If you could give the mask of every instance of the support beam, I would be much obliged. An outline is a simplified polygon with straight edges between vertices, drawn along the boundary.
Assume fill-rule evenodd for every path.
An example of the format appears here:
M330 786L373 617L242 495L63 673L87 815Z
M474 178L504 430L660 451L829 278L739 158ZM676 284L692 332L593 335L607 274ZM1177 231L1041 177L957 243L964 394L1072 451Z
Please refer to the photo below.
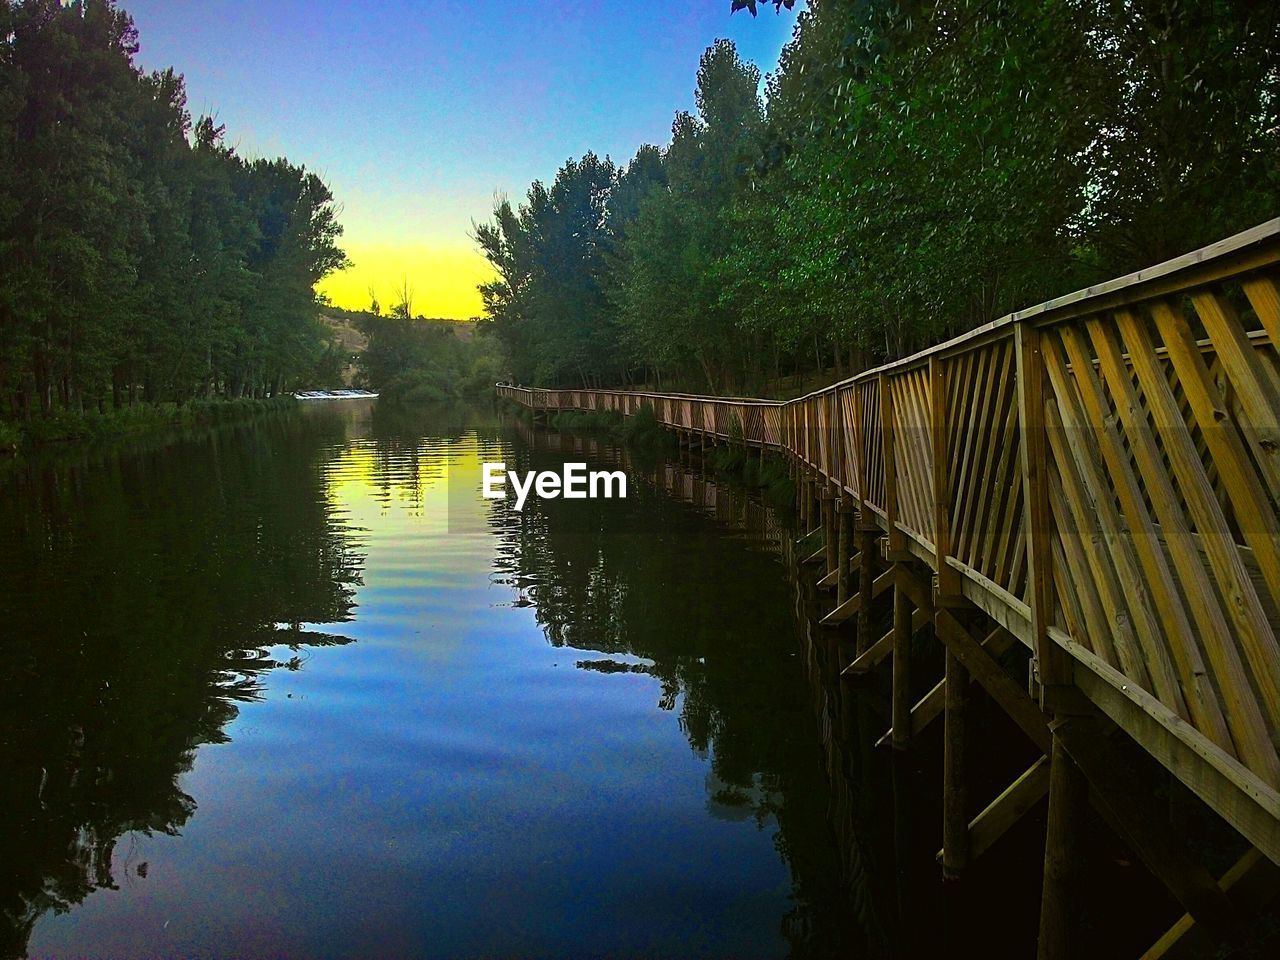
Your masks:
M852 524L851 505L842 495L838 502L837 512L838 528L836 584L837 592L837 604L843 604L848 598L850 567L854 561L849 554L849 542Z
M859 612L863 605L863 593L857 593L838 606L819 621L821 626L838 626Z
M947 608L938 608L935 612L935 628L940 638L974 677L1042 752L1049 753L1052 740L1046 720L1036 703L1018 683L1014 681L968 632Z
M943 853L942 860L944 879L957 879L967 863L969 858L968 800L965 756L969 674L952 649L948 648L946 655L943 782Z
M975 861L1048 794L1050 779L1050 759L1042 756L1000 794L968 824L968 853L969 863ZM939 861L944 858L944 850L938 850Z
M1048 625L1053 615L1054 596L1051 563L1052 518L1049 502L1047 440L1045 422L1045 371L1038 328L1021 323L1014 326L1020 462L1025 511L1027 576L1030 592L1032 648L1043 691L1070 682L1070 667L1061 650L1048 639Z
M1061 743L1092 785L1095 804L1108 822L1192 916L1216 936L1225 937L1236 927L1236 912L1216 881L1202 863L1189 853L1168 822L1166 812L1155 805L1149 786L1100 728L1097 720L1089 717L1074 717L1054 725L1055 743Z
M868 673L882 662L893 650L894 633L891 629L873 645L842 670L841 676L854 676ZM932 616L926 611L917 609L911 615L911 629L912 635L930 622Z
M910 697L911 630L910 625L912 605L900 581L908 573L895 563L888 575L893 575L895 581L892 640L893 666L892 689L892 723L894 731L892 742L894 749L906 749L910 740L910 711L912 704Z
M917 737L943 712L945 696L945 678L937 684L912 707L911 717L912 723L912 738ZM983 647L993 658L1000 657L1017 642L1017 638L1001 627L996 627L982 642ZM892 731L888 730L874 744L878 748L883 746L890 740ZM970 682L976 682L971 675Z
M1252 846L1218 881L1219 886L1242 914L1253 914L1265 908L1280 894L1280 869ZM1184 915L1142 956L1141 960L1175 960L1209 955L1217 945L1213 937L1189 913Z
M837 522L835 514L837 501L830 487L824 484L820 492L820 500L823 523L826 567L829 574L836 571L838 566L837 545Z
M858 579L858 590L854 597L872 597L874 580L876 556L876 538L873 530L861 526L857 536L859 552ZM871 619L871 604L869 600L858 611L856 649L859 654L864 652L875 642L872 633L874 628Z
M1080 836L1082 816L1088 797L1088 783L1056 734L1051 739L1050 793L1037 956L1038 960L1079 960L1074 936L1078 932L1081 901L1079 887L1080 869L1078 840Z

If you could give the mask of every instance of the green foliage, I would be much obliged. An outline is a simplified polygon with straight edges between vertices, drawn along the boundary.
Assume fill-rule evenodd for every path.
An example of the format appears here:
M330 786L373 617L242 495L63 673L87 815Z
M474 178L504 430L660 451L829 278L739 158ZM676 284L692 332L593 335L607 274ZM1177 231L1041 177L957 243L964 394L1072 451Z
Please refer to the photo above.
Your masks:
M759 451L735 444L714 446L707 456L712 468L716 473L747 485L759 488L770 503L781 508L789 508L794 505L796 492L786 459L774 454L766 454L761 458Z
M517 379L546 385L679 384L716 392L777 392L784 375L799 381L848 374L915 350L1009 312L1205 245L1276 214L1280 173L1280 19L1255 4L1160 0L810 0L759 101L759 73L724 40L707 49L698 68L695 114L677 113L669 146L643 146L627 167L594 178L591 230L574 234L578 272L557 270L565 249L546 189L535 183L519 210L503 204L477 234L505 280L488 291L487 312L510 349ZM572 160L556 180L582 176ZM731 7L756 13L757 3L735 0Z
M450 321L365 314L355 322L368 339L368 346L357 359L358 379L361 386L376 390L393 399L408 401L424 401L477 396L490 392L502 375L503 369L499 344L485 331L476 331L473 326Z
M86 442L142 434L168 428L206 426L249 419L265 414L294 411L298 402L290 395L261 399L254 398L195 400L180 405L168 401L122 408L101 413L94 411L78 412L62 409L55 410L48 416L17 423L0 423L0 450L16 450L59 443Z
M617 338L610 322L602 282L610 240L606 227L606 201L618 175L613 163L590 152L580 160L570 160L561 168L549 189L539 181L530 186L526 203L514 208L505 199L496 206L492 222L476 225L475 238L499 275L497 279L480 286L487 316L507 348L516 379L552 383L598 384L602 377L616 377L621 371L614 350Z
M26 419L123 408L141 401L182 403L199 398L261 397L282 392L314 370L326 347L316 317L314 283L345 264L332 194L318 176L285 160L245 160L223 144L223 129L206 116L192 123L182 78L171 69L146 75L133 62L139 43L131 20L109 0L0 0L0 302L0 387L6 406L0 414Z
M616 411L598 410L594 411L568 410L558 412L550 419L550 425L557 430L601 434L638 452L656 454L674 449L677 442L674 434L663 426L648 405L628 417Z

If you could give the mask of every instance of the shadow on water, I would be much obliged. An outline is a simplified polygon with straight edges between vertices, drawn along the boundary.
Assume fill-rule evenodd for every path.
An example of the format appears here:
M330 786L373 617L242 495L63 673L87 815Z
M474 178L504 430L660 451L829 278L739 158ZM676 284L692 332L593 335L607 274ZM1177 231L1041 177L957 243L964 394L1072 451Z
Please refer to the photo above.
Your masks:
M304 626L349 621L362 558L327 498L317 466L327 446L342 439L344 424L334 417L276 418L208 431L180 441L38 458L9 467L0 484L0 700L0 839L0 956L24 956L32 925L43 913L69 911L95 890L116 888L112 856L118 837L131 831L175 834L196 813L196 801L178 786L200 745L220 742L242 704L259 699L270 670L300 670L310 648L350 642L344 637ZM131 867L145 877L145 862Z

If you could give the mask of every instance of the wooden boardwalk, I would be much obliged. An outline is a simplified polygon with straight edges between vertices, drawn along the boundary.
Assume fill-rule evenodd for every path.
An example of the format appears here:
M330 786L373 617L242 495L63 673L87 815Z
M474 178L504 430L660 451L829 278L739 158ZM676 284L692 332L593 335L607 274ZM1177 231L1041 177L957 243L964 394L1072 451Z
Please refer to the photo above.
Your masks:
M953 876L1047 793L1049 805L1040 955L1069 956L1076 873L1071 848L1081 806L1090 802L1188 909L1188 917L1147 955L1171 956L1205 930L1230 937L1238 914L1231 893L1280 865L1280 359L1280 219L1272 221L1194 253L1002 318L946 343L788 402L620 391L497 387L499 393L535 411L614 410L629 415L645 408L692 444L733 443L787 455L798 479L799 511L814 539L812 556L833 599L823 622L854 634L845 675L855 676L885 663L893 672L892 745L901 748L935 715L945 723L943 869ZM1123 757L1117 727L1246 839L1251 849L1231 873L1217 881L1191 856ZM970 678L979 682L1041 750L1044 756L987 806L971 810L965 787L964 724ZM946 651L946 675L922 700L910 675L912 635L927 626ZM1015 677L992 656L1009 642L1027 649L1028 677Z

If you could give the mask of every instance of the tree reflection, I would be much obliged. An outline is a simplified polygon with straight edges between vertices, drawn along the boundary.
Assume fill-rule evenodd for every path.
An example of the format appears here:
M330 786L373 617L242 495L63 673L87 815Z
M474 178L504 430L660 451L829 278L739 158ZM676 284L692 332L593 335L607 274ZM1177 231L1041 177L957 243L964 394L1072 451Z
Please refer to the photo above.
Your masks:
M775 829L774 844L792 873L794 907L781 924L795 956L829 956L867 942L866 926L849 924L848 892L831 823L831 795L797 639L793 597L777 546L782 524L756 499L668 462L648 463L626 460L630 482L627 501L529 499L519 514L506 501L496 501L491 523L501 543L497 574L533 605L549 644L608 655L606 659L579 659L577 667L601 672L648 673L659 682L659 707L675 712L692 749L708 758L707 810L718 819L752 821L761 829ZM628 455L587 440L521 426L522 441L507 469L558 469L565 461L582 460L598 465Z
M363 559L328 498L320 465L327 445L342 441L344 426L337 417L311 416L304 425L270 420L204 435L166 448L137 447L18 464L0 479L0 572L8 586L0 595L0 804L5 813L0 842L0 956L23 956L32 926L44 911L66 911L97 889L116 887L112 864L117 839L130 832L174 834L190 819L197 805L179 786L201 744L222 742L241 704L261 698L268 671L301 668L307 648L350 642L342 636L304 627L350 620ZM145 863L129 867L145 876Z

